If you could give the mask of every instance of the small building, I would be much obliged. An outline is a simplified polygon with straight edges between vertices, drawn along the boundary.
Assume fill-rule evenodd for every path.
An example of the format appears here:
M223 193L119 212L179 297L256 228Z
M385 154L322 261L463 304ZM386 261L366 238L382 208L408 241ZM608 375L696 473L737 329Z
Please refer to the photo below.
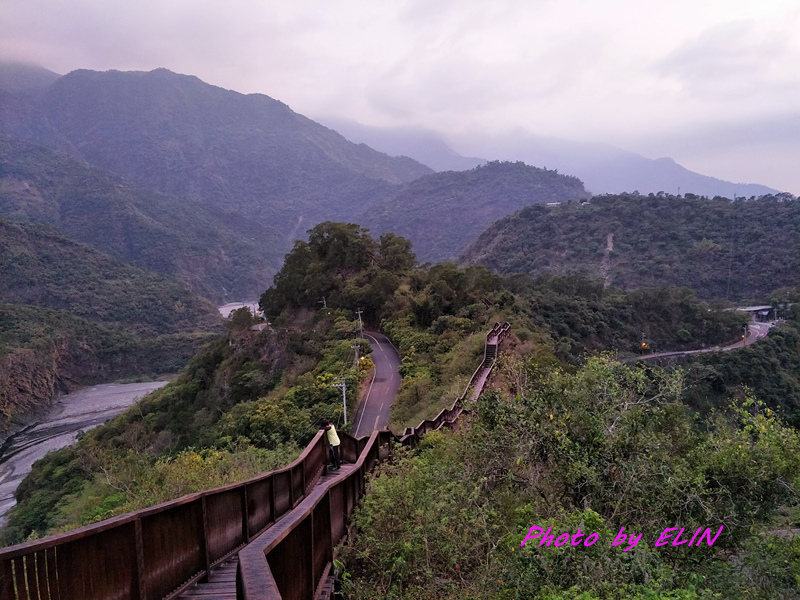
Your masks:
M751 314L756 321L769 321L773 315L774 308L770 305L760 305L756 306L738 307L734 310L746 312Z

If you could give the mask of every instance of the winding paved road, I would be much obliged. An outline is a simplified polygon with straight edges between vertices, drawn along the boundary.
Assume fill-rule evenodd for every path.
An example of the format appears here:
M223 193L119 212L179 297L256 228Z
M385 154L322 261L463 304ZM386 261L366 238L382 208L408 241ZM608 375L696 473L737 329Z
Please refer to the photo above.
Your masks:
M398 352L385 335L375 332L365 332L365 336L369 341L372 348L371 358L375 366L375 371L366 396L357 409L355 419L354 436L359 437L368 435L374 430L384 429L388 425L391 406L396 396L401 383L401 377L398 371L401 363Z
M748 325L747 337L744 339L730 345L722 347L718 346L690 351L679 351L655 353L627 359L621 362L632 362L656 358L669 357L698 354L722 351L728 351L741 348L752 344L766 336L771 328L779 323L777 321L763 322L751 321Z

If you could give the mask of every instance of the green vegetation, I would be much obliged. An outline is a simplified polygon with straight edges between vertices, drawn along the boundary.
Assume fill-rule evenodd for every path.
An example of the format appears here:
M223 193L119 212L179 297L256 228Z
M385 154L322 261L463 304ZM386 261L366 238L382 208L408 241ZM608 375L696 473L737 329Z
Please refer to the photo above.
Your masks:
M260 304L265 313L286 321L297 309L316 310L324 297L329 306L363 307L366 322L378 326L391 337L403 357L403 384L393 409L392 424L397 427L416 424L420 419L432 416L459 396L482 354L483 338L488 325L496 321L513 320L519 341L529 352L556 357L563 362L580 363L589 352L610 349L628 353L640 350L643 331L650 349L696 348L735 340L746 319L740 314L700 302L690 290L662 288L626 293L580 276L512 277L502 278L481 267L462 268L448 263L414 269L415 259L405 238L384 234L378 243L363 229L353 224L324 223L309 231L309 242L298 241L275 279L275 285L264 293Z
M354 598L422 599L426 598L583 599L605 598L795 598L800 580L800 545L767 533L779 506L795 502L800 473L800 436L750 397L699 423L680 401L683 385L681 374L640 367L624 367L600 356L572 374L540 360L506 357L500 374L510 391L484 393L468 423L458 433L429 433L418 452L401 454L396 463L382 466L354 520L358 533L340 557L347 571L344 593ZM713 547L653 546L665 527L711 528L715 534L721 525L724 530ZM538 540L519 546L533 525L561 533L599 533L599 541L592 546L538 547ZM610 544L623 526L626 533L643 534L640 542L629 552Z
M723 198L705 199L688 194L684 197L624 194L616 196L597 196L589 204L569 203L555 207L531 206L496 222L462 255L469 262L486 266L498 272L531 274L580 272L626 289L665 285L690 287L702 298L724 298L742 300L765 297L776 288L800 285L800 256L796 240L800 229L800 201L768 196L758 199L732 201Z
M550 170L533 167L520 162L491 162L467 171L450 171L428 175L406 185L391 197L375 207L371 206L359 216L359 221L377 232L392 231L413 241L415 249L421 261L453 260L491 223L528 205L586 199L590 196L579 179Z
M247 220L234 218L206 208L195 200L156 193L136 186L108 172L70 157L0 135L0 216L11 220L51 225L70 238L143 269L176 278L197 293L216 300L254 296L277 268L278 260L268 261L256 241L263 235L263 230Z
M499 276L480 266L460 267L452 263L418 266L408 240L388 233L376 241L359 225L325 222L309 231L308 241L298 241L260 303L273 325L257 333L247 309L234 313L229 331L198 354L179 378L109 424L85 434L76 446L48 455L25 482L5 534L9 542L89 523L192 491L232 481L291 460L316 432L320 418L340 419L342 406L333 378L344 377L352 400L371 365L354 366L353 336L359 326L353 309L362 308L366 327L380 327L401 351L403 383L391 417L395 430L433 415L458 396L481 358L485 331L497 320L514 322L494 382L459 432L429 435L418 452L398 451L396 462L383 467L355 520L359 535L342 556L352 597L621 598L710 598L731 588L744 598L791 598L800 568L798 544L768 534L772 528L790 527L800 469L800 438L782 422L778 406L765 407L748 394L729 406L728 397L714 397L714 409L697 418L686 403L695 369L671 372L645 366L623 367L597 351L614 350L625 356L641 351L642 330L652 350L721 344L737 337L745 317L721 304L702 303L689 289L663 287L626 292L580 275ZM602 542L590 549L519 547L526 532L533 525L600 533ZM724 534L712 548L652 547L662 529L676 525L689 529L724 526ZM631 553L609 545L621 526L645 536Z
M749 317L741 313L725 310L725 304L700 302L692 290L685 288L658 287L627 292L613 287L606 288L601 280L594 280L578 275L543 275L535 279L523 275L504 278L508 286L516 295L517 312L530 315L536 327L548 332L556 356L565 362L574 362L575 358L594 352L612 350L625 354L642 351L642 339L647 345L646 352L699 348L736 341Z
M28 304L66 311L78 317L105 324L123 326L150 335L220 329L221 319L215 307L175 281L137 268L70 240L51 228L43 225L15 223L0 218L0 302Z
M796 290L787 294L781 294L781 300L794 302L793 310L784 323L770 330L769 335L755 344L734 352L716 353L695 356L688 359L683 367L691 384L686 390L685 401L702 412L706 412L732 397L744 398L748 393L752 393L794 427L800 427L800 321L796 302L800 297L800 293Z

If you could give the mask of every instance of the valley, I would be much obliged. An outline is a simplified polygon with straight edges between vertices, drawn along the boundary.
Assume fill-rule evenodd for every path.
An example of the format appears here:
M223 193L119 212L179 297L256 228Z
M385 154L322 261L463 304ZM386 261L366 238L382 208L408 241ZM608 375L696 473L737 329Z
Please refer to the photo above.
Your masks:
M250 480L302 459L285 488L258 491L286 513L313 488L326 457L318 432L325 419L335 423L350 453L376 429L399 432L447 412L479 371L481 393L467 397L452 430L431 431L408 447L383 448L386 460L363 484L365 493L349 522L356 535L330 553L340 593L355 598L534 598L538 600L792 598L800 565L797 542L768 534L791 529L800 512L800 201L789 193L701 177L672 162L518 136L519 154L502 155L513 135L493 146L505 161L464 157L433 135L412 157L390 155L415 146L415 138L368 131L389 153L352 141L264 94L243 94L170 71L74 71L59 77L22 69L0 89L0 408L4 425L30 424L12 433L0 453L0 509L10 508L1 541L11 545L95 524L209 489ZM665 526L722 528L725 532L701 559L670 549L631 548L625 555L602 543L572 554L552 547L545 555L520 545L530 524L567 531L583 528L611 540L623 525L655 539ZM263 508L245 493L223 500L246 516L224 544L250 536L248 518ZM628 182L660 181L680 191L594 193ZM203 532L218 525L217 500L198 500ZM744 303L763 305L774 321L749 324L750 316L734 309ZM553 168L581 163L594 178L584 180ZM184 583L210 569L208 545L204 564L177 578ZM754 192L747 198L711 194L716 189ZM169 591L156 576L139 585ZM498 323L509 323L498 351Z
M35 422L26 425L6 438L0 450L0 527L6 523L5 515L16 503L14 494L19 484L30 471L34 462L42 458L49 452L74 443L80 433L101 425L126 410L134 403L150 392L164 386L166 381L148 383L104 384L83 389L57 398L51 408L37 417Z

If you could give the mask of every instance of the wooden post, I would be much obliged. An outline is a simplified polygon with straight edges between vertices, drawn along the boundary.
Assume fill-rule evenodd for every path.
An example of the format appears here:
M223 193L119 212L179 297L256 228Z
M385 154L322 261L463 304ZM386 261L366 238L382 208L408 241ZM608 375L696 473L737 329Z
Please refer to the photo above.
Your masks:
M276 511L276 501L275 484L275 480L274 476L270 476L270 490L271 512L270 510L271 522L273 523L277 520Z
M200 541L201 567L206 571L200 581L207 584L210 574L210 560L207 540L208 524L206 500L206 496L201 496L201 523L199 529L201 534L200 537Z
M248 502L247 485L241 485L241 500L242 522L242 537L244 543L249 543L250 539L249 514L248 513Z
M314 570L315 572L314 557L315 525L314 511L313 509L309 516L311 527L310 538L306 544L307 550L306 557L309 562L309 575L311 583L310 589L313 594L317 587L317 582L315 581Z
M141 520L137 517L134 521L134 539L136 558L136 574L137 596L138 600L147 600L145 574L144 551Z

